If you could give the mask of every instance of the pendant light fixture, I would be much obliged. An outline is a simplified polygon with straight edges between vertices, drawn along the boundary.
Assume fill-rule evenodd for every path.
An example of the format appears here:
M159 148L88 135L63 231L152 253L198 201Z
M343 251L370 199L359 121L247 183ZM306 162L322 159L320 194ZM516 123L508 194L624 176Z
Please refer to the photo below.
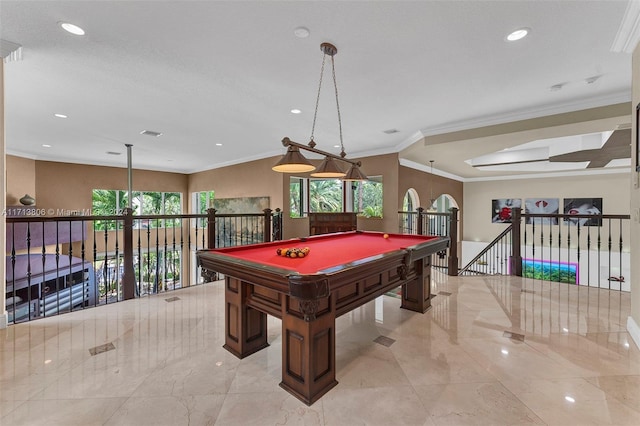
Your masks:
M316 170L310 176L324 178L343 178L344 180L355 181L367 180L367 176L360 170L361 163L346 158L343 141L342 129L335 69L334 57L337 53L337 49L333 44L324 42L320 46L323 53L323 58L317 95L310 140L308 145L299 144L285 137L282 141L283 145L288 147L287 153L272 169L277 172L292 173L300 173ZM325 64L327 55L331 58L332 73L338 118L339 133L341 152L339 156L315 148L314 134ZM317 170L302 154L299 150L304 150L323 155L324 159ZM352 165L346 174L336 160L346 162Z

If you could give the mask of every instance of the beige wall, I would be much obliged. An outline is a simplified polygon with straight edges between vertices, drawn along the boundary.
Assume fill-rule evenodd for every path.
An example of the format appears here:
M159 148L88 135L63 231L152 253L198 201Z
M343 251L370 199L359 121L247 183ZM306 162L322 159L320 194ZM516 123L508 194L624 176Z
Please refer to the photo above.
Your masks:
M28 194L37 200L35 172L35 168L36 160L8 155L6 157L6 182L7 186L6 203L7 206L17 206L21 205L19 199Z
M632 262L631 267L631 317L628 323L628 328L630 331L635 330L632 334L636 345L640 348L640 264L637 262ZM636 213L640 207L640 189L638 186L638 182L640 174L636 172L631 172L629 180L630 188L631 216L631 229L632 241L631 252L637 260L640 253L640 224ZM638 44L633 54L632 67L632 117L635 117L635 106L640 103L640 44ZM636 120L632 119L632 141L637 141L638 130ZM632 142L633 150L631 158L636 159L636 144Z
M43 161L36 161L35 168L35 190L37 195L36 202L38 209L44 209L55 212L66 210L90 209L92 205L92 189L127 190L127 168L121 168ZM188 185L188 176L183 174L142 170L133 170L133 190L141 191L181 192L186 197Z
M260 197L270 196L270 209L283 208L283 174L272 171L271 167L278 161L274 158L258 160L221 168L196 173L189 175L188 193L214 190L216 198Z
M530 179L516 179L496 181L468 182L464 183L464 202L466 213L463 219L463 241L470 241L491 242L507 225L503 224L491 223L491 199L508 198L521 198L524 206L524 199L529 198L541 197L550 198L559 198L561 205L564 198L603 198L603 208L605 214L630 214L629 205L629 192L630 188L628 173L622 174L603 174L588 176L565 177Z
M400 175L398 195L398 211L402 208L403 199L408 189L413 188L418 194L420 201L420 207L426 209L430 207L430 202L431 198L435 199L444 194L450 195L455 201L460 211L463 211L463 183L459 181L454 180L422 171L417 170L402 166L400 169Z

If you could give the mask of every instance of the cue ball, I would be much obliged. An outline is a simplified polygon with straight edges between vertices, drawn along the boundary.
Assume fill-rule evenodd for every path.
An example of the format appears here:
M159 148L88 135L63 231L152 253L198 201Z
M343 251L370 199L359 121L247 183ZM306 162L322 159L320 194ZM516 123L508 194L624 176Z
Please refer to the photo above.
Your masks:
M388 239L389 237L389 235L385 233L383 236L383 238Z

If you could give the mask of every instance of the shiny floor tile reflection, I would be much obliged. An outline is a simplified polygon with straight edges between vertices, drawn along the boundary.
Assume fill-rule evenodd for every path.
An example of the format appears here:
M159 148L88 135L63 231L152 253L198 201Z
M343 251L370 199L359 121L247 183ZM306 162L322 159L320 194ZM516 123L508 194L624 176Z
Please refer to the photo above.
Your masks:
M240 361L224 349L224 299L221 282L180 290L169 296L148 297L17 325L0 331L0 425L348 425L581 424L640 425L640 352L624 328L631 308L629 294L511 277L450 277L434 275L432 309L424 315L402 310L398 297L384 296L339 318L336 325L337 386L309 408L279 387L282 363L280 320L268 317L269 347Z

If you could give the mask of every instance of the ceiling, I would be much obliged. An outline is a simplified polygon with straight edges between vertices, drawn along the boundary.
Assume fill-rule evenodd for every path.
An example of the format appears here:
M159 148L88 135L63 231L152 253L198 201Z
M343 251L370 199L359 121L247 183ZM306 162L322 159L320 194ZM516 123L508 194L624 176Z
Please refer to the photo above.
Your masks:
M305 144L309 141L322 59L321 42L331 42L338 47L335 64L345 148L350 158L397 152L408 165L433 168L443 174L463 180L527 173L555 172L553 167L532 171L520 166L495 170L470 165L472 159L535 141L555 155L571 136L629 128L631 108L631 51L636 39L632 26L639 9L625 1L304 1L84 1L1 1L0 6L0 39L22 45L22 59L5 63L6 153L35 159L126 167L126 144L132 144L133 168L189 173L284 154L283 137ZM319 149L338 153L339 131L331 73L325 70L314 137ZM573 161L573 170L595 170L603 167L599 148L588 144L594 164ZM531 28L529 36L517 42L504 41L507 34L520 27ZM59 22L75 23L86 31L85 36L74 36L61 29ZM603 112L573 121L569 112L588 109ZM561 116L565 121L544 124L540 117ZM299 39L293 30L305 26L311 35ZM140 135L144 129L163 133L159 137ZM623 171L629 167L629 159L615 166ZM612 113L606 106L619 105ZM515 129L506 123L520 123Z

